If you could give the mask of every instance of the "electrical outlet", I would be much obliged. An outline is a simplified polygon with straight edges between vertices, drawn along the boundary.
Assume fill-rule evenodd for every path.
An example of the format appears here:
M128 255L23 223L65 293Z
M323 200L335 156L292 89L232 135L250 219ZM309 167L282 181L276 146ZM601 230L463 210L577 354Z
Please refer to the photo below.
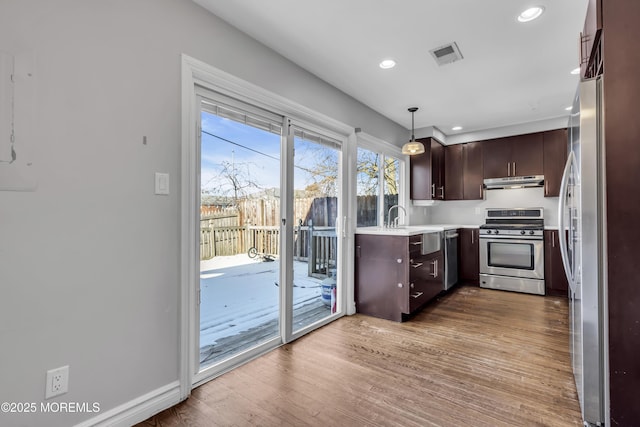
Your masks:
M68 392L69 365L47 371L46 378L45 399L49 399L51 398Z

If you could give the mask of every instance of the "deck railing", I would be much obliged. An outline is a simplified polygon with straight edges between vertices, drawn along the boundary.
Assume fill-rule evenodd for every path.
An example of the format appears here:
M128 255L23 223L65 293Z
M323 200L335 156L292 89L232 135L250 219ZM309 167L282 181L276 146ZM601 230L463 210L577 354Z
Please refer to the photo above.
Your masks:
M202 220L201 224L200 241L200 260L206 260L218 256L234 255L248 252L249 248L255 247L259 254L275 256L279 256L280 227L272 226L232 226L214 227L206 220ZM300 225L294 227L294 260L309 262L309 276L326 277L332 269L336 269L337 241L335 227L316 227L311 224L306 226Z

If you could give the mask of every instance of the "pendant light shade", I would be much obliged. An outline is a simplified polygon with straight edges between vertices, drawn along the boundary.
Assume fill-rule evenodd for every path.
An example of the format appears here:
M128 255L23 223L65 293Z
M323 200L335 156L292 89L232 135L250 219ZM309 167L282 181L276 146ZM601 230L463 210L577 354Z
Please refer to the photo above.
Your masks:
M425 146L420 142L415 140L414 129L414 113L419 109L416 107L412 107L407 110L412 113L411 140L403 145L402 150L402 154L409 155L415 155L420 154L425 152Z

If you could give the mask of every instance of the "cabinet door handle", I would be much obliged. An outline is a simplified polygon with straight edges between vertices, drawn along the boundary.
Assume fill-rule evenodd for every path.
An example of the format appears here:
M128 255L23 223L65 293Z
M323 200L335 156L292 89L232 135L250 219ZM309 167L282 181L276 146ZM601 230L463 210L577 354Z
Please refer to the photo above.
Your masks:
M402 283L398 283L397 286L398 288L402 288L403 286L403 284Z
M472 228L471 233L471 243L473 246L474 242L474 231Z
M432 262L432 271L431 275L435 278L439 277L438 276L438 261L437 259L433 261Z
M398 258L400 259L397 259L397 263L400 264L402 263L402 259Z
M512 163L508 162L508 176L511 176L511 164Z
M517 176L516 171L516 162L513 162L513 176Z
M424 264L421 262L417 262L419 263L411 264L412 269L413 268L418 268Z
M414 283L410 283L410 287L412 290L415 286Z
M412 242L409 244L416 246L422 245L422 242L420 241L416 242Z
M545 196L549 195L548 194L548 181L545 180Z
M552 243L552 247L556 248L555 247L555 231L552 231L551 235Z
M442 198L440 199L444 199L444 186L441 186L440 189L441 193L440 197Z
M483 196L483 185L481 184L479 184L479 197L482 198Z
M415 293L410 295L412 299L413 298L418 298L423 295L423 292L417 292Z
M432 188L431 195L433 199L435 196L435 184L432 184Z

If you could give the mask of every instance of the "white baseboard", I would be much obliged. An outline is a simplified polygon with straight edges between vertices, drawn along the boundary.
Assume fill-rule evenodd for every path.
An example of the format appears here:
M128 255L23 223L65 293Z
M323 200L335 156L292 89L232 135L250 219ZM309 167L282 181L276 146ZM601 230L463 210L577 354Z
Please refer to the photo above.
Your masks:
M178 381L175 381L105 412L99 415L74 426L77 427L91 427L95 426L104 427L129 427L146 419L180 402L180 385Z

